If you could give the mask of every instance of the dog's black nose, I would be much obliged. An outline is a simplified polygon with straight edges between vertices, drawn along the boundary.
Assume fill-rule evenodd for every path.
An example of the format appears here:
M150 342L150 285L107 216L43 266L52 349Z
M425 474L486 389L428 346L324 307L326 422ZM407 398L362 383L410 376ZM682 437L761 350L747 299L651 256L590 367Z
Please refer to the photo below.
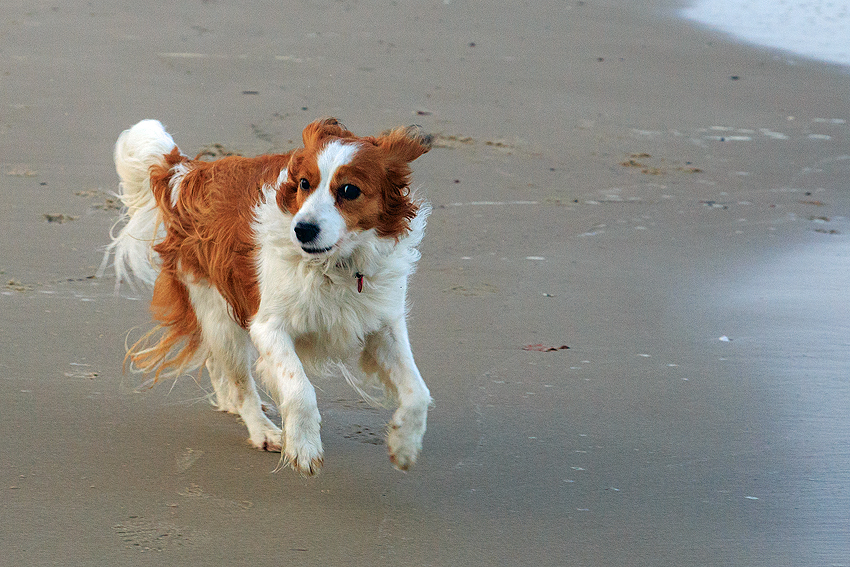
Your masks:
M307 222L298 222L294 228L295 234L299 242L305 244L313 241L319 233L321 229L318 225Z

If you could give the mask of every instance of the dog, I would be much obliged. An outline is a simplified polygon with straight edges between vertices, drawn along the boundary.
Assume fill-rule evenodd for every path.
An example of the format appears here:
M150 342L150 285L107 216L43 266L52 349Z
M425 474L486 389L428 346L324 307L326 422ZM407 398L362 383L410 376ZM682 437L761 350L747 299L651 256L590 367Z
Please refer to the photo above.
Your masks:
M430 206L410 193L411 162L431 149L431 140L416 127L398 128L374 137L357 137L334 118L311 122L302 132L303 146L287 153L248 158L235 155L209 162L184 156L158 120L143 120L119 136L114 154L124 212L122 229L107 247L104 266L113 254L116 284L140 282L153 288L151 312L158 325L128 351L127 360L138 370L159 377L174 377L206 366L212 385L216 408L239 415L247 427L250 444L259 449L282 452L281 461L307 477L316 474L324 464L316 393L307 376L337 366L360 393L363 377L374 380L398 406L388 425L386 443L392 465L403 471L412 466L420 453L431 397L412 356L406 321L408 280L416 264ZM252 369L280 409L282 430L265 415ZM341 361L358 353L362 377L354 378Z

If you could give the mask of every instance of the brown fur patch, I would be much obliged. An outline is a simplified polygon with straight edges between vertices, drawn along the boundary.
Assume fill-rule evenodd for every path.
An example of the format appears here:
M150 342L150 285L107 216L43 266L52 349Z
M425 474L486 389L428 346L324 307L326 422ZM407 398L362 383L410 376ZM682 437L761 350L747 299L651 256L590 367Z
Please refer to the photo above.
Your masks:
M151 185L166 232L164 240L153 248L161 258L161 271L155 284L151 312L160 325L134 346L128 355L135 365L146 372L155 371L157 377L163 372L183 371L192 361L201 343L200 328L183 281L187 277L196 282L204 281L215 287L226 300L235 320L245 328L259 306L259 296L255 266L255 243L252 225L254 208L262 198L262 186L276 182L279 172L288 164L289 154L262 156L255 158L229 157L213 162L189 160L175 148L165 159L165 164L151 168ZM177 203L172 207L170 182L176 164L184 164L189 170L181 180ZM145 348L157 332L162 333L155 346Z
M316 157L331 141L339 140L358 145L359 149L349 164L339 168L331 182L331 192L348 183L360 188L362 196L352 201L337 199L337 205L350 230L375 230L382 237L399 238L409 230L409 221L415 218L418 208L409 195L410 171L409 163L431 149L430 138L421 134L418 127L399 128L386 132L378 137L356 137L333 118L314 122L306 127L303 134L305 147L293 153L290 161L287 180L279 192L277 202L282 210L295 214L310 194L321 182ZM310 191L302 191L299 186L302 178L309 183Z

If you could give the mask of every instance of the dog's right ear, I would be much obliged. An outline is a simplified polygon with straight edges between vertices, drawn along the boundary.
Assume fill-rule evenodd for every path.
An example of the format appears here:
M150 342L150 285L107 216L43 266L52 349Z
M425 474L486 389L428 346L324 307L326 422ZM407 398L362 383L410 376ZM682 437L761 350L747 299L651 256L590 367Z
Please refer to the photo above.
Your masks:
M317 145L326 137L353 138L354 134L345 128L339 120L335 118L330 117L315 121L310 124L303 130L302 135L303 143L305 148Z

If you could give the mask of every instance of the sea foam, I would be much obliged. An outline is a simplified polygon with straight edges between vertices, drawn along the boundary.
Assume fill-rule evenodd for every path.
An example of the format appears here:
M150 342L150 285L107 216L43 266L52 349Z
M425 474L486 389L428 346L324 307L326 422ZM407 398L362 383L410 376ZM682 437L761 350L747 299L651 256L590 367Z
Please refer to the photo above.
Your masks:
M734 36L746 42L787 51L803 57L850 67L850 0L696 0L691 7L681 10L680 16Z

